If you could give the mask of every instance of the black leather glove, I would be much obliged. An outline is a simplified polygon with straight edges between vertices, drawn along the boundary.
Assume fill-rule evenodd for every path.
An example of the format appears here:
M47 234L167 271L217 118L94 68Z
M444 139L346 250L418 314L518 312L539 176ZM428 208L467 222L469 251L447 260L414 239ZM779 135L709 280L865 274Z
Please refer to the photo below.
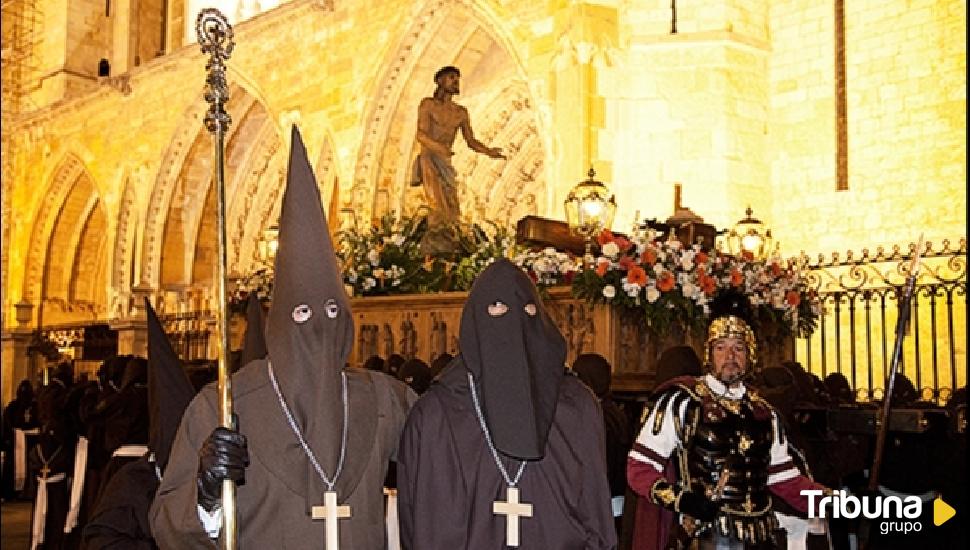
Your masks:
M712 522L716 517L719 506L704 496L693 492L682 492L679 497L677 509L681 512L698 520L704 522Z
M218 505L222 495L222 481L228 479L238 483L244 479L245 468L249 465L249 458L246 437L236 431L232 431L222 427L217 427L203 443L199 453L199 467L197 477L198 497L198 504L211 513Z
M665 480L661 479L654 483L651 489L650 496L654 503L672 511L686 514L697 520L704 522L709 522L714 520L719 509L718 505L702 495L684 490L671 484Z

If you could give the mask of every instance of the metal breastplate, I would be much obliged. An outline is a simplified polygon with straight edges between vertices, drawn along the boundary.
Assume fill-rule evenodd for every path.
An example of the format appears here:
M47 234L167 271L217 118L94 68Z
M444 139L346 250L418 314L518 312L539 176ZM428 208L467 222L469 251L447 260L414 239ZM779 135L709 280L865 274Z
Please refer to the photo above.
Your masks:
M770 538L774 523L767 483L772 437L771 417L757 418L748 399L733 403L727 408L713 400L702 399L696 430L687 448L687 466L692 491L713 498L719 496L722 512L713 525L724 535L750 542L761 542Z

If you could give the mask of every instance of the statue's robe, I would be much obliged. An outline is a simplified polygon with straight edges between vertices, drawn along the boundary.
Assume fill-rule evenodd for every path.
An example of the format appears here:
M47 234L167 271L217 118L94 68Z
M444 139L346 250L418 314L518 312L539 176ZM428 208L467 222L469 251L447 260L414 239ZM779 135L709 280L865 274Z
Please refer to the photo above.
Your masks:
M322 505L326 488L313 468L287 421L270 381L265 359L250 363L233 376L234 411L238 416L240 432L247 437L250 463L245 472L245 482L237 487L239 550L266 549L320 548L324 545L325 521L311 519L311 507ZM384 495L382 487L389 461L394 459L408 410L416 397L404 384L382 374L359 369L348 369L349 426L345 465L336 483L339 504L351 506L352 518L339 520L341 548L379 549L385 547ZM156 542L161 549L217 548L199 520L197 501L197 478L199 449L218 423L218 399L215 384L209 384L197 395L186 410L174 443L166 470L151 510L151 523ZM335 467L324 463L322 468L332 477ZM312 439L307 442L313 450L315 443ZM319 457L322 449L314 449Z
M397 468L402 547L411 550L505 548L507 517L493 514L493 501L506 500L506 485L487 445L475 411L467 380L466 368L459 359L449 367L420 399L413 409L403 433ZM558 403L542 460L528 462L519 484L520 501L533 504L533 517L519 519L520 548L552 550L615 548L616 542L607 478L602 413L594 395L575 377L566 375L559 389ZM514 477L520 462L502 457L508 472Z

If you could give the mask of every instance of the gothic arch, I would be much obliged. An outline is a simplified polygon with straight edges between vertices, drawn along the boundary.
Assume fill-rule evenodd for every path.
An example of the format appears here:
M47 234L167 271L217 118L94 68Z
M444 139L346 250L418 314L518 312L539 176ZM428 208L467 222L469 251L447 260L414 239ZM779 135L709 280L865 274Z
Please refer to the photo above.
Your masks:
M238 188L240 211L229 216L235 232L231 240L232 249L235 259L231 264L237 274L249 273L256 268L257 256L257 245L265 229L277 223L285 184L287 155L282 151L284 144L275 134L273 138L259 140L253 160L253 170L244 172L245 179ZM313 167L324 208L329 218L331 213L328 208L334 198L334 192L339 193L336 176L335 149L331 133L325 130L320 153Z
M233 125L234 129L226 139L224 158L226 185L226 224L227 238L232 235L234 225L232 215L233 203L239 199L241 181L247 173L252 171L252 160L262 141L278 141L273 124L266 109L253 97L248 95L237 107L237 117ZM186 226L185 236L186 254L182 257L185 278L182 282L199 287L210 287L214 279L218 260L218 243L215 188L210 177L198 181L196 197L200 200L202 207L189 210L183 222ZM232 255L233 243L229 242L227 259L229 272L233 272ZM177 213L173 210L169 214L170 218ZM241 216L248 216L249 212L242 212ZM257 179L263 174L256 172Z
M70 152L57 166L45 193L48 198L39 208L34 221L27 258L23 296L39 304L38 314L45 324L100 318L106 311L107 283L108 221L100 195L94 181L78 157Z
M131 289L134 284L135 245L139 223L139 213L137 209L137 194L130 178L126 176L123 181L123 189L118 209L118 219L115 233L114 246L112 257L111 282L112 296L109 306L109 314L114 317L124 317L128 312L131 305Z
M418 102L433 90L432 76L435 70L447 62L463 64L463 87L477 90L469 97L463 97L461 101L470 110L477 135L484 137L481 108L484 102L474 96L494 84L515 81L528 99L525 103L533 121L532 125L538 128L541 123L525 78L525 70L502 25L484 3L471 0L428 0L409 19L410 23L397 47L388 53L377 89L365 111L363 140L359 151L350 200L359 216L370 216L381 190L393 199L392 208L408 209L415 196L408 188L411 161L414 155L413 138ZM542 140L536 140L533 146L543 148ZM456 160L456 168L462 173L463 167ZM475 69L485 69L477 77ZM440 41L443 36L451 40Z
M149 199L140 244L140 284L157 290L160 286L162 278L161 253L173 195L187 161L193 156L199 156L203 148L211 156L211 138L204 128L203 121L208 106L201 98L189 105L163 156ZM280 116L268 105L264 95L252 79L232 64L227 67L229 84L230 100L227 109L233 121L230 127L226 143L239 126L241 105L251 106L256 103L265 111L267 119L279 130ZM207 146L201 147L200 140Z
M56 166L43 193L46 200L42 201L33 220L28 252L25 263L25 274L23 292L23 299L31 301L39 297L43 269L45 268L48 242L63 203L77 180L87 172L79 156L68 152Z

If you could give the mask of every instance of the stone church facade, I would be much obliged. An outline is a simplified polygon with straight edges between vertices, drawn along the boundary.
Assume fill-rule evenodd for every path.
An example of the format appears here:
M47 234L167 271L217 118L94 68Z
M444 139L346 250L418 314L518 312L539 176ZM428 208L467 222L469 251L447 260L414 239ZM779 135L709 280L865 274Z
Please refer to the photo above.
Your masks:
M410 186L417 104L434 89L432 74L444 64L463 70L460 103L469 108L477 137L508 152L507 162L474 155L458 140L455 158L464 215L510 225L529 213L563 220L562 200L591 164L615 193L619 206L615 227L622 232L639 216L663 219L672 213L673 183L682 183L684 204L719 228L730 227L750 205L771 227L785 255L907 244L923 232L932 242L966 235L966 3L957 1L672 0L295 0L283 3L238 1L212 2L234 18L236 47L229 62L231 128L225 143L229 271L239 274L254 269L258 239L278 216L291 124L302 129L324 199L335 225L365 224L386 211L413 212L422 202L421 190ZM216 258L211 138L202 126L205 61L192 35L194 13L209 4L192 0L15 0L4 7L3 233L3 399L19 378L26 335L40 325L102 321L119 326L140 315L137 304L144 295L170 305L207 299Z

